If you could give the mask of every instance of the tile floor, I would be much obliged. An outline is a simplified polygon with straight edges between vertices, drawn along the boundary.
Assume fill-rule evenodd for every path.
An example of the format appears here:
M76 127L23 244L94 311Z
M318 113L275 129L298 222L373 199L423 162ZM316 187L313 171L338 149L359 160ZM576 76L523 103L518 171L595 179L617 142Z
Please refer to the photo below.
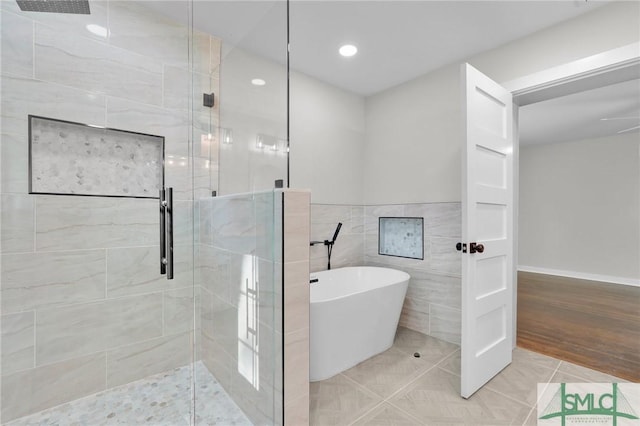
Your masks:
M64 404L9 422L6 426L46 425L75 426L114 425L142 425L167 426L190 425L192 406L191 402L192 390L191 384L192 372L191 366L186 366L159 374ZM196 384L196 425L221 425L225 426L236 425L248 426L252 424L200 361L195 364Z
M400 327L393 346L388 350L350 369L327 380L311 384L311 426L351 425L536 425L535 411L537 383L560 382L625 382L614 377L519 348L514 351L512 364L466 401L459 396L460 353L458 346ZM422 357L416 358L412 355L418 351Z

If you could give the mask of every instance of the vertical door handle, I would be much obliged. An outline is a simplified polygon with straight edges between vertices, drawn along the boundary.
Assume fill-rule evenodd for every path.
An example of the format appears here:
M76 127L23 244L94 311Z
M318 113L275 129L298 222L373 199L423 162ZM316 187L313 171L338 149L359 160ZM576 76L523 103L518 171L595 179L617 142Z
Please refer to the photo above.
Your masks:
M166 255L167 265L166 271L168 280L172 280L174 277L174 267L173 244L173 215L174 211L173 206L173 188L166 188L166 213L165 217L166 237Z
M174 278L173 243L173 188L160 189L160 192L160 273L166 274L169 281Z
M159 192L159 228L160 232L159 236L160 256L160 274L166 274L166 263L167 265L166 256L166 208L165 189L161 188Z

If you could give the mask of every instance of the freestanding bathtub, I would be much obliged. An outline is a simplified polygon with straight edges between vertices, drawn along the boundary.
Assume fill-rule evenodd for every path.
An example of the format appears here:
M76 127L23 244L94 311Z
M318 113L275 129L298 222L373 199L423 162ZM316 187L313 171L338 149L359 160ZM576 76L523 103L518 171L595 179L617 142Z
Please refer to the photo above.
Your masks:
M391 347L393 343L410 276L406 273L398 270L374 267L347 267L311 274L312 281L310 292L310 381L317 381L329 378Z

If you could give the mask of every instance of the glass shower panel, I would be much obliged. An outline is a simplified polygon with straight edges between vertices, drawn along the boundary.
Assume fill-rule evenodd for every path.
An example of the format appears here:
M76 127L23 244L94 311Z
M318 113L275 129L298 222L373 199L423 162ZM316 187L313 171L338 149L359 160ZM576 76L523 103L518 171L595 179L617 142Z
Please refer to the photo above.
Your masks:
M191 32L187 24L190 11L190 2L176 2L173 19L150 10L144 1L88 1L90 14L23 12L15 1L0 1L2 51L1 86L1 295L2 381L1 422L15 424L45 421L62 424L78 421L90 424L143 423L188 424L193 417L194 265L193 207L194 196L190 106L191 100L190 73L193 61L211 62L211 43L203 34L190 50ZM125 196L136 185L137 166L160 160L142 152L134 136L142 134L163 142L165 184L174 188L174 233L175 279L160 276L158 199ZM79 195L35 194L30 191L30 143L46 143L50 149L31 152L50 178L61 179L66 188L89 187L91 196ZM29 131L29 115L82 124ZM118 138L113 139L99 128L117 129ZM107 163L120 166L122 171L105 173ZM164 182L156 182L149 191L155 192ZM105 190L115 186L120 196Z
M201 106L195 105L194 117L201 128L195 128L194 140L201 141L201 154L209 153L210 173L209 182L218 195L223 195L266 190L274 187L274 180L282 180L286 188L288 177L288 106L287 1L206 1L194 2L193 21L195 29L214 35L219 48L219 59L214 65L211 77L211 90L215 95L212 114L198 117L198 110L202 110ZM194 90L194 100L201 101L204 91ZM197 85L204 79L197 72L193 80Z
M216 411L219 417L238 424L282 424L282 312L281 307L282 289L282 221L281 217L282 191L271 191L224 196L200 201L199 217L200 241L201 346L200 351L205 376L211 374L223 391L212 397L196 385L196 414L202 415L201 409ZM203 381L198 374L196 381Z
M196 421L209 410L217 411L219 418L243 424L283 424L282 323L281 192L273 192L275 180L281 180L287 186L288 148L288 112L287 1L201 1L193 3L193 49L198 45L200 33L209 34L212 51L209 72L199 69L197 60L193 70L193 121L195 196L198 205L196 291L199 295L200 327L198 350L199 369L196 378ZM224 390L213 397L200 384L211 379Z

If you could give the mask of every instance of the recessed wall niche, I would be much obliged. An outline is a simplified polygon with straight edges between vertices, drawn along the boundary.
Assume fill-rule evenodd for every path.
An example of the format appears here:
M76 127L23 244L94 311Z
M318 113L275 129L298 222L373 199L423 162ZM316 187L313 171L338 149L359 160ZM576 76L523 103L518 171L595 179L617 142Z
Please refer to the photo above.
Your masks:
M416 259L424 259L424 240L423 236L424 218L406 217L379 217L379 254L384 255Z
M29 115L29 193L38 194L103 196L142 198L158 198L160 189L164 183L163 155L164 151L164 137L82 124L78 123Z

